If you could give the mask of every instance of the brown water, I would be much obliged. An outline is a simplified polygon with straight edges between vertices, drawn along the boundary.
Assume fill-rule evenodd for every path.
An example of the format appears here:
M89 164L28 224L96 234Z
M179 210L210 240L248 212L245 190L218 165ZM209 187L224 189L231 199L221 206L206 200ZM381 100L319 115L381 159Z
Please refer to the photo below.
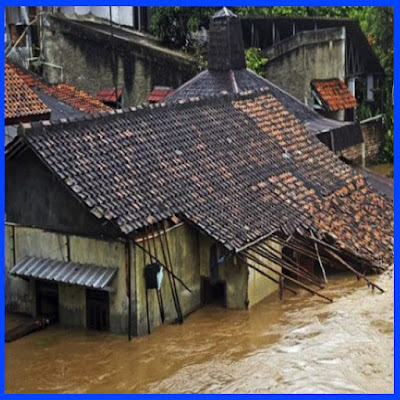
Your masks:
M386 177L392 177L393 169L394 169L394 165L390 163L386 163L388 164L384 164L372 165L368 167L368 168L375 172L379 175Z
M265 393L393 393L393 279L390 273L376 279L387 291L382 294L372 292L361 282L350 276L331 278L325 293L335 299L334 303L328 304L301 291L297 296L287 296L281 303L275 294L248 311L233 311L211 306L201 309L187 318L183 325L166 325L157 329L148 337L135 338L130 342L123 336L53 326L12 343L7 343L5 349L5 392L108 393L166 392ZM16 316L7 316L6 323L10 328L16 321Z

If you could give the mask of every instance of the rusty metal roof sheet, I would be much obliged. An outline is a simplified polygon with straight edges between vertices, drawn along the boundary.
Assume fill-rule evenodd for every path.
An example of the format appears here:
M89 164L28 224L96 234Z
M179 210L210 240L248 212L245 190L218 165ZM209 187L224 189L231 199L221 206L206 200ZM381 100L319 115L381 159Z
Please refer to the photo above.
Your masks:
M31 257L23 257L12 269L9 274L27 278L33 278L53 281L61 283L78 285L96 289L106 290L111 281L117 272L117 268L106 268L93 265L89 265L43 258Z

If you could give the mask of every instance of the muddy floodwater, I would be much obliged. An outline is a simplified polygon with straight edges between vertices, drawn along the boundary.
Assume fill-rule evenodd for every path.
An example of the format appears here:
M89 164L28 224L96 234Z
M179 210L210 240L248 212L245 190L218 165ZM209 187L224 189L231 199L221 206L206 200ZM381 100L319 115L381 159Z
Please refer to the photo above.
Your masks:
M151 336L135 338L129 343L125 336L54 326L5 345L5 388L8 393L43 392L68 393L180 393L393 393L394 348L393 343L393 280L391 272L375 278L386 291L382 294L371 292L362 281L358 281L352 276L336 276L330 280L324 294L334 298L334 303L329 304L300 291L297 296L286 295L282 303L275 294L248 311L233 311L216 306L207 306L189 316L182 325L164 325L153 332ZM6 315L6 325L9 329L17 320L16 316Z

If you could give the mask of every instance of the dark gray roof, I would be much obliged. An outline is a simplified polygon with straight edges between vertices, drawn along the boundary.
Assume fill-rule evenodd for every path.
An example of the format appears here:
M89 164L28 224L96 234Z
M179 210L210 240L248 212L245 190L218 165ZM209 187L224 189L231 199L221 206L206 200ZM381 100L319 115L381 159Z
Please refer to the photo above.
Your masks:
M77 109L59 100L55 97L49 95L34 87L33 89L43 103L45 103L51 111L51 120L53 121L58 120L62 118L66 118L77 117L85 115L86 114Z
M214 95L225 91L229 93L234 93L238 91L256 90L262 88L268 88L273 96L301 121L306 125L311 133L318 135L320 140L331 149L331 140L330 133L332 130L335 150L339 151L352 146L362 143L363 139L360 128L358 123L348 122L341 122L323 117L290 94L281 89L271 82L264 78L247 69L239 69L241 70L219 71L213 71L207 70L202 72L191 80L187 82L166 98L164 102L170 102L197 97Z
M117 268L108 268L96 266L56 260L32 257L27 256L18 262L12 269L9 274L22 277L40 279L69 284L73 284L98 289L108 289L109 284L117 272Z
M9 125L5 126L5 146L9 143L17 136L18 124L14 124L16 125Z

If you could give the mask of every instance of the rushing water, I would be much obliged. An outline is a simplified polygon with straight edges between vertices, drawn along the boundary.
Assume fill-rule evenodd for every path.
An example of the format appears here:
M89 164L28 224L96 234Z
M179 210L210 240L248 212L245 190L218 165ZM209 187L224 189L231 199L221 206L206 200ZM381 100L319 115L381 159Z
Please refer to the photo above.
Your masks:
M391 272L375 278L386 291L382 294L372 292L363 282L349 276L331 278L324 292L335 299L330 305L301 291L297 296L286 296L282 302L274 295L247 311L234 311L212 306L205 307L188 317L182 325L165 325L154 331L150 336L135 338L130 342L123 336L54 326L5 345L5 388L8 393L40 392L75 393L135 393L139 392L242 393L392 393L394 359L393 336L393 278ZM9 328L16 322L16 317L7 315L6 322Z

